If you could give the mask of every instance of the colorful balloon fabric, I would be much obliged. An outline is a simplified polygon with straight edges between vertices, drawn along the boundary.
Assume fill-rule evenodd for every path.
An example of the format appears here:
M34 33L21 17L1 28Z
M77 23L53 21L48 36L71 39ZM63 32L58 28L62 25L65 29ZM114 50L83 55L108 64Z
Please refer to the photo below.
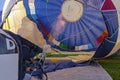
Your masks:
M119 19L120 12L119 14L120 6L118 5L120 2L119 0L36 0L32 1L35 3L30 3L30 0L24 0L24 5L26 9L27 16L32 20L37 23L39 30L43 33L44 37L48 44L57 49L62 51L77 52L81 53L82 52L88 52L95 51L93 58L98 58L110 56L114 54L115 52L119 50L120 46L118 46L120 43L120 36L119 26L120 22ZM32 6L32 7L29 6L33 5Z
M3 17L7 16L5 15L8 14L10 7L9 9L7 8L11 6L10 5L10 4L15 6L13 6L10 13L6 19L5 23L3 25L3 29L8 30L16 34L21 36L29 41L30 41L36 45L40 47L42 47L46 44L45 41L45 40L42 35L40 31L38 30L37 25L26 16L26 12L23 4L23 1L16 2L18 3L14 5L14 4L15 3L8 3L14 0L6 0L4 6L3 14L2 17ZM7 10L5 10L6 8Z

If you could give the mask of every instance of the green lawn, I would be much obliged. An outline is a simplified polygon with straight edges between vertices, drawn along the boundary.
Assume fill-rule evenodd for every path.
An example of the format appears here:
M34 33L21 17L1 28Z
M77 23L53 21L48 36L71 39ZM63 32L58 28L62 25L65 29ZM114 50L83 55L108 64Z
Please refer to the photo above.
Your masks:
M120 54L116 55L112 57L106 59L102 59L98 60L98 61L110 75L113 79L114 80L120 80Z

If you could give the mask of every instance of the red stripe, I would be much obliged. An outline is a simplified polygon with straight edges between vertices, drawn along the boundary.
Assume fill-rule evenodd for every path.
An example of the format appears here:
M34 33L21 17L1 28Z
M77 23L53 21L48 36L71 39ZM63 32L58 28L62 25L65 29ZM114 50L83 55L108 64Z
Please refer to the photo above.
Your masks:
M101 43L106 36L108 36L108 31L106 29L102 34L102 35L97 38L97 42L100 43Z
M48 38L50 34L49 32L43 24L39 22L39 24L44 32L47 36Z

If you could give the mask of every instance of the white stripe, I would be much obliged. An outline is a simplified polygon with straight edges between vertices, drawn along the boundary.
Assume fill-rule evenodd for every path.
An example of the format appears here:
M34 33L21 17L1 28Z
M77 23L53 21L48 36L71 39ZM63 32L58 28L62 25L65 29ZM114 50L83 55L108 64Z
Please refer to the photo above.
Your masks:
M30 14L35 16L36 18L38 17L33 14L37 14L35 12L35 9L34 0L29 0L28 5L29 3L30 13Z
M75 46L75 50L87 50L88 49L88 45L84 45L80 46Z
M59 46L60 42L59 42L54 39L52 42L56 45Z
M11 10L14 5L18 0L5 0L5 1L2 14L2 21L4 21Z

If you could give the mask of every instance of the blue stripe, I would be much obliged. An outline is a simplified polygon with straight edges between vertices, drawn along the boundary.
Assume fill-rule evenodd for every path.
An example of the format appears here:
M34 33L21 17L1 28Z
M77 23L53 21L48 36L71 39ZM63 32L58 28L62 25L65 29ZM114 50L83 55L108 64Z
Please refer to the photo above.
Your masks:
M29 0L23 0L23 3L26 10L26 15L27 13L28 18L32 19L29 6L28 1Z
M37 18L36 14L31 14L32 11L29 6L29 0L23 0L23 2L26 12L28 18L33 21L36 22Z

